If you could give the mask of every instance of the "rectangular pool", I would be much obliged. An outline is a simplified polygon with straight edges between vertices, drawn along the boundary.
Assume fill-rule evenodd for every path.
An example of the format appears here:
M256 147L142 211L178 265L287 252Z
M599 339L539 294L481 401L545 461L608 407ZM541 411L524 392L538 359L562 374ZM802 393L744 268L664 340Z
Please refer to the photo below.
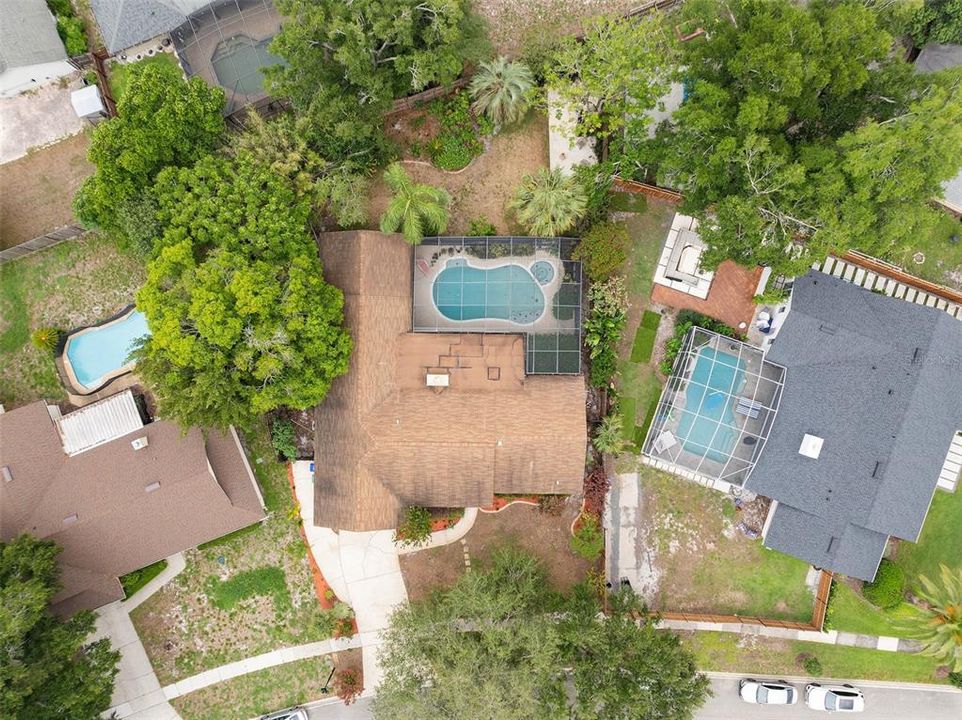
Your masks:
M735 425L735 419L733 395L737 395L743 385L745 364L736 356L705 346L698 351L695 365L685 390L685 408L682 412L677 433L686 451L723 463L727 462L737 440L739 432Z

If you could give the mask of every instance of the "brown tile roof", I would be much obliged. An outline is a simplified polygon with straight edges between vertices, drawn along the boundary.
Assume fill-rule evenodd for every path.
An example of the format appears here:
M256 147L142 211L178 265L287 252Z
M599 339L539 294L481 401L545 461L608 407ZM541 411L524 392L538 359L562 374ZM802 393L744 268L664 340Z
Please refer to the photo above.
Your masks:
M407 505L443 507L489 505L495 493L575 493L581 486L587 442L583 382L581 376L524 376L524 339L522 335L502 335L411 333L411 249L399 236L364 231L325 234L318 245L327 280L345 292L345 320L355 342L349 372L335 381L327 398L316 410L315 525L358 531L396 527L400 510ZM428 372L448 375L449 386L443 389L428 388L425 383Z
M0 539L7 540L23 532L55 541L62 547L63 589L54 600L61 611L97 606L122 596L116 577L255 522L265 516L258 493L248 473L235 435L210 431L207 441L196 428L183 437L178 426L160 420L78 455L66 456L44 402L37 402L0 415L0 466L8 467L12 481L0 480ZM146 435L149 446L135 451L129 441ZM154 482L161 484L155 492L145 491Z

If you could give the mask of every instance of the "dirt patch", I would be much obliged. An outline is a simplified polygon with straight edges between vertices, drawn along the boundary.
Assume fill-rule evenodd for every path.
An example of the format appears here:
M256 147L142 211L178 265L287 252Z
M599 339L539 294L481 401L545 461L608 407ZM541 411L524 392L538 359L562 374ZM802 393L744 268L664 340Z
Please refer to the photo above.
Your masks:
M87 161L86 156L90 141L88 134L83 133L44 148L32 151L24 157L0 166L0 249L14 246L74 221L71 204L74 193L86 177L93 173L94 167Z
M419 600L428 596L433 590L452 586L467 569L465 557L469 559L471 568L483 568L490 559L493 549L509 543L543 559L553 589L565 591L583 580L593 564L570 551L570 527L580 508L580 497L571 496L566 502L562 513L558 516L549 515L530 505L514 504L494 514L480 513L471 531L460 541L442 547L401 556L400 565L410 600Z
M405 169L415 181L443 188L452 196L450 224L445 234L454 235L467 232L469 221L479 217L485 217L494 224L499 234L508 235L521 232L506 205L524 176L548 165L547 115L532 112L526 121L515 129L505 131L486 142L485 152L464 169L456 172L444 172L422 160L402 160ZM391 194L381 178L373 184L368 206L370 224L376 225L387 206ZM423 128L419 130L396 130L402 136L430 132Z

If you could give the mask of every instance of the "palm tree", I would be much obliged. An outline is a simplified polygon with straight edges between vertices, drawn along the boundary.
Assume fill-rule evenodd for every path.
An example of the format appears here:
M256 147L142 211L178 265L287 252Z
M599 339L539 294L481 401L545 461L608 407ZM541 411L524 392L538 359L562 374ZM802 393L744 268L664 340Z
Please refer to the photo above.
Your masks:
M569 229L584 216L587 208L587 198L584 189L573 176L565 176L559 169L549 170L542 168L537 175L525 175L510 204L517 212L518 218L532 236L555 237Z
M512 62L501 56L490 62L483 62L470 83L469 91L474 101L472 107L476 112L485 114L497 127L518 121L524 114L528 106L528 96L534 85L534 76L528 66L519 61Z
M399 163L391 163L384 172L384 178L393 195L380 221L381 232L400 232L408 242L415 245L420 243L425 234L441 233L447 228L449 217L447 207L450 202L450 196L446 191L426 184L414 183Z
M617 455L627 450L627 443L623 436L623 417L619 414L613 414L605 417L600 424L592 441L593 445L599 453Z
M945 662L956 672L962 671L962 568L952 570L940 563L940 575L941 585L937 585L925 576L918 577L921 587L916 594L930 606L919 617L915 624L916 637L923 642L924 648L920 654L935 657Z

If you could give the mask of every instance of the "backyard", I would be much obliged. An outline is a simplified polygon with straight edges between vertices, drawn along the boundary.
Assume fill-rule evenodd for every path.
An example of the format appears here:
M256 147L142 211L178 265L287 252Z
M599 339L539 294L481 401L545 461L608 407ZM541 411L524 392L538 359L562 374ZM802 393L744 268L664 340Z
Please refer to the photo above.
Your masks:
M0 266L0 402L12 408L42 398L54 401L64 398L64 389L58 377L52 354L35 347L29 338L33 329L45 326L68 330L102 320L132 302L136 291L143 281L144 273L142 263L131 254L120 249L115 242L91 233L78 239L67 241L51 248Z
M289 487L286 467L277 461L266 426L260 425L245 435L251 463L260 484L269 514L264 522L186 552L187 567L179 576L130 614L161 683L167 684L210 668L286 646L303 644L332 636L334 617L318 605L305 547L298 530L299 517Z
M942 217L930 234L919 236L914 246L901 257L895 259L906 271L925 279L962 291L962 222L946 213L941 213ZM920 252L925 258L920 264L914 256Z
M115 62L109 66L108 80L111 93L115 102L119 102L126 89L129 80L131 67L155 64L169 64L179 67L178 61L172 53L160 52L155 55L133 63Z

